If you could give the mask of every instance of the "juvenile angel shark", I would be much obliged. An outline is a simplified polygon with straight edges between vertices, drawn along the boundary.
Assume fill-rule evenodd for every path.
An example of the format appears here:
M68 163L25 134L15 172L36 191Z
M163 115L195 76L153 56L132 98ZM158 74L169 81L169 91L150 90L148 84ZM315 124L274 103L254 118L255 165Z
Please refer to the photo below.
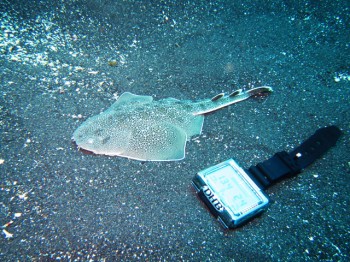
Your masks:
M76 143L78 147L96 154L125 157L138 160L147 161L171 161L180 160L185 157L185 151L186 143L192 136L201 134L205 114L222 108L241 101L255 95L272 92L272 88L267 86L263 86L246 91L238 90L228 95L221 93L210 99L202 100L193 102L188 100L181 101L174 98L168 98L157 101L153 101L152 96L145 96L137 95L127 92L123 93L111 107L98 115L89 118L76 129L72 138Z

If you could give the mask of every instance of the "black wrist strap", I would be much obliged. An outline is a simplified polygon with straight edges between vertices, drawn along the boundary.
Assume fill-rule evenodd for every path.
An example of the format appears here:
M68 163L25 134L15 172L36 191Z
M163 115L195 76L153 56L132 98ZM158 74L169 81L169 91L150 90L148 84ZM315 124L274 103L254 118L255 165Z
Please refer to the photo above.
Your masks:
M263 190L283 178L295 176L321 156L329 149L335 145L342 132L338 127L334 126L324 127L319 129L310 137L299 146L289 153L284 151L276 153L273 157L267 160L249 168L247 172L255 183Z

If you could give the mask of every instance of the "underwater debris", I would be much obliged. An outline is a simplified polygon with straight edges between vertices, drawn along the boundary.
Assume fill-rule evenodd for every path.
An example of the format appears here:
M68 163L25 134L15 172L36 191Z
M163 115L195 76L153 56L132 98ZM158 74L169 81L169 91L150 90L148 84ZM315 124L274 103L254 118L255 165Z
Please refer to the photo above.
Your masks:
M109 60L108 63L108 65L112 67L116 67L118 64L117 60Z

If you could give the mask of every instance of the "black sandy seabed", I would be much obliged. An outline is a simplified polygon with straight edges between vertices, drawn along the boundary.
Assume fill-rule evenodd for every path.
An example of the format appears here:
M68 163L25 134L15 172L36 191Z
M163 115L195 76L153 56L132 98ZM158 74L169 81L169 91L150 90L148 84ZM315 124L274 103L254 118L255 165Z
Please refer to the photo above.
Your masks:
M69 0L55 1L1 0L0 5L0 68L1 72L0 101L0 176L0 222L3 227L0 237L0 261L7 261L307 261L349 261L350 243L349 223L350 171L349 132L350 62L349 1L278 1L153 1ZM271 85L275 93L261 99L251 99L206 116L202 134L188 142L185 160L172 162L141 162L124 158L89 155L77 150L71 139L72 133L87 117L97 114L111 105L117 95L127 91L137 94L151 95L157 99L168 97L193 100L213 97L217 93L260 86ZM291 150L320 127L337 124L344 134L333 149L298 176L284 181L266 190L272 201L268 211L237 230L224 230L198 199L191 185L195 172L233 157L246 168L266 159L278 151Z

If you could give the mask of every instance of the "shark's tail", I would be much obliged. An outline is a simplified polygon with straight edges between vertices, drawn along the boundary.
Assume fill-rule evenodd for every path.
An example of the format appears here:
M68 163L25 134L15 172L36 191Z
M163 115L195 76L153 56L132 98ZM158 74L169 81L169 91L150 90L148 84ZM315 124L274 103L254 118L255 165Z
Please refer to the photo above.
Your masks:
M254 88L246 91L242 91L242 89L237 90L228 95L221 93L215 96L209 100L202 101L198 103L197 102L198 109L199 110L193 114L196 115L205 114L233 104L247 99L250 97L264 95L273 91L272 87L266 86L262 86L260 87Z
M260 87L254 88L246 91L249 95L250 96L262 95L268 93L273 92L273 89L271 87L267 86L262 86Z

